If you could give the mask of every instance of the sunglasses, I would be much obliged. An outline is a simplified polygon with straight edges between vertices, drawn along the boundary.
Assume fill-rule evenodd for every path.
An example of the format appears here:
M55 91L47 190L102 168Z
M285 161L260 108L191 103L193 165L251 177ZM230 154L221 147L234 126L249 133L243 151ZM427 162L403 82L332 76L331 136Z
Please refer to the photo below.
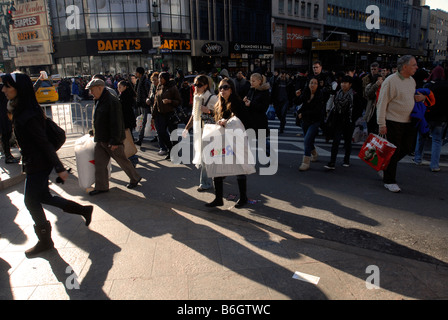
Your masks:
M193 85L198 88L200 88L204 86L204 84L196 83L198 84L194 83Z
M228 85L223 85L218 87L219 91L225 90L229 90L231 87Z

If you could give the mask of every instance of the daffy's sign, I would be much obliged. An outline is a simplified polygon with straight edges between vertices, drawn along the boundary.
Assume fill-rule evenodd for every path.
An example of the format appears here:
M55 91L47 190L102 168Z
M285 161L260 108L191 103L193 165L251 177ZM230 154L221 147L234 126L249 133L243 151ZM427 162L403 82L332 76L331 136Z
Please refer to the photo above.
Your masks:
M122 53L131 52L142 52L142 48L141 39L113 39L111 40L97 40L97 47L98 53L114 53L118 52Z

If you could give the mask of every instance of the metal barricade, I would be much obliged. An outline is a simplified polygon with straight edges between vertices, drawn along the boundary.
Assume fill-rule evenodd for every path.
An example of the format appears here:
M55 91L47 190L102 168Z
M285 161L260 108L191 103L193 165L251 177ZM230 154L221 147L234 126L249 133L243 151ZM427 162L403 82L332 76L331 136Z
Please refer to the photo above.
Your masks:
M69 103L42 104L41 106L44 110L47 116L57 123L61 128L65 130L66 135L83 135L88 133L92 126L93 103L90 103L83 105L80 103L74 103L67 102Z

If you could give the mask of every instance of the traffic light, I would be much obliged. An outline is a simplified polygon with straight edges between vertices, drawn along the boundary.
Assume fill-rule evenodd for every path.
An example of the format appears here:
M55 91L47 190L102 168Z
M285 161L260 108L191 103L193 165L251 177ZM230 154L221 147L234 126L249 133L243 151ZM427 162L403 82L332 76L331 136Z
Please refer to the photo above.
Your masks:
M16 12L16 10L13 4L12 4L8 10L7 13L6 18L7 22L9 25L13 25L14 23L14 21L12 15L15 10Z
M12 11L10 10L9 9L6 16L6 20L7 24L12 25L14 23L12 17Z

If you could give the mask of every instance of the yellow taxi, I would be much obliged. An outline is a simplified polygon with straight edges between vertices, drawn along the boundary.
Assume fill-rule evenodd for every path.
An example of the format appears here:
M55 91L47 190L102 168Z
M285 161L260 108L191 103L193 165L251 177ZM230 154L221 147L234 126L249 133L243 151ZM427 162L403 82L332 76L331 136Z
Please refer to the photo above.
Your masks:
M52 80L50 79L44 79L43 81L42 79L40 86L37 90L35 94L38 102L40 104L56 102L59 100L59 96L56 88L53 84Z

